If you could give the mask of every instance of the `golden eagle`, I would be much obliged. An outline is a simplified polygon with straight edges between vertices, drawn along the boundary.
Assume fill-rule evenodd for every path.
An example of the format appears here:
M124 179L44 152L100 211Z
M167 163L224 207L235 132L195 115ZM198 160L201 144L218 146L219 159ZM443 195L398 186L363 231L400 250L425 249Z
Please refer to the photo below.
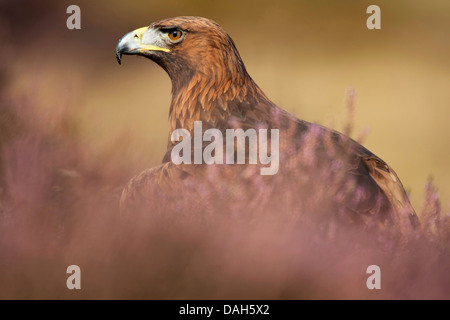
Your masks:
M318 173L330 170L338 164L344 174L340 181L340 189L346 189L346 196L341 198L341 205L349 211L358 215L376 216L386 222L396 215L408 216L412 222L416 220L416 215L397 175L384 161L350 138L333 130L297 118L280 108L268 98L249 75L233 40L217 23L206 18L185 16L167 19L153 23L148 27L140 28L125 35L119 42L116 49L116 56L120 65L123 55L136 55L143 56L155 62L166 71L172 81L172 99L169 112L170 131L169 136L177 129L183 128L190 132L194 131L194 121L202 121L203 129L216 128L223 131L229 128L278 128L284 146L288 146L280 160L280 173L289 176L286 168L302 170L306 174L308 170L305 162L304 152L312 153L312 161ZM181 194L186 191L177 189L178 182L191 177L201 177L206 165L175 165L170 160L170 151L176 144L169 139L168 150L161 165L147 170L132 179L123 191L121 202L122 209L130 208L135 204L150 199L146 204L153 206L158 199L155 194ZM306 182L300 175L299 182L307 190L310 183L323 189L328 188L331 182L320 174ZM241 179L238 174L232 179ZM240 170L244 170L242 166L235 166ZM304 145L310 146L305 150Z

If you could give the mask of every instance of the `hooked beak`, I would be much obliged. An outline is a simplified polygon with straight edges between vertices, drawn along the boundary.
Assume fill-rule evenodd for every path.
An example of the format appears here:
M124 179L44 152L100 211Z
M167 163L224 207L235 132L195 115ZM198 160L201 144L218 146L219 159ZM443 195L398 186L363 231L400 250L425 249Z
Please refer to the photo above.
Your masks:
M160 47L150 43L143 43L142 41L144 33L148 30L148 27L142 27L131 32L122 37L118 44L116 48L116 58L119 64L121 64L122 56L123 54L128 55L137 55L142 54L149 51L157 51L170 52L170 49Z

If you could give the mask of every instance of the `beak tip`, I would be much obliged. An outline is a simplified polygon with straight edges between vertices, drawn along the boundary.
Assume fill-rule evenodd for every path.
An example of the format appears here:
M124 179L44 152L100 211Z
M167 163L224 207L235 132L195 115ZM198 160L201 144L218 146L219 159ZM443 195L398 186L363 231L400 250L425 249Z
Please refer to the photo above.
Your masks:
M116 57L117 61L119 64L120 65L121 65L121 61L122 55L119 51L116 51Z

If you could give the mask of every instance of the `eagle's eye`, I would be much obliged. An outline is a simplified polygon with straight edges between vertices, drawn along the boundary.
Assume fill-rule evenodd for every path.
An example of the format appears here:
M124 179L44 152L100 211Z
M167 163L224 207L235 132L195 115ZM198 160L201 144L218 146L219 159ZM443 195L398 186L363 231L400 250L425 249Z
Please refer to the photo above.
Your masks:
M172 42L176 42L180 40L183 34L184 33L180 30L176 29L175 30L171 30L167 33L168 37Z

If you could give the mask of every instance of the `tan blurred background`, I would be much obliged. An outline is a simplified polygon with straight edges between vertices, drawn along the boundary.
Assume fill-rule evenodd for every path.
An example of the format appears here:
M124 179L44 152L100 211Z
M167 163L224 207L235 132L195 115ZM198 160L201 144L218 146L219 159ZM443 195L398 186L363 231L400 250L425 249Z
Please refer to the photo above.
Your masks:
M162 69L144 58L124 57L122 66L117 65L114 55L115 47L121 36L130 31L160 19L181 15L196 15L211 18L223 26L233 38L252 77L273 101L305 120L325 124L341 130L346 120L345 89L352 86L356 92L356 103L353 138L367 126L371 129L364 145L390 164L401 178L417 210L422 206L424 185L430 176L434 177L445 211L450 203L450 124L450 2L446 0L351 1L347 0L319 1L280 0L276 1L161 0L149 1L49 1L20 1L0 2L0 30L3 68L7 68L7 80L3 81L2 95L12 98L25 96L35 101L37 120L49 125L61 108L68 108L77 125L87 156L106 166L114 161L127 161L142 169L159 163L164 153L168 131L167 120L171 86L169 79ZM66 7L75 3L81 7L81 30L67 30L66 25ZM367 30L366 25L366 9L372 3L381 7L381 30ZM117 156L112 148L120 139L126 144L126 155Z

